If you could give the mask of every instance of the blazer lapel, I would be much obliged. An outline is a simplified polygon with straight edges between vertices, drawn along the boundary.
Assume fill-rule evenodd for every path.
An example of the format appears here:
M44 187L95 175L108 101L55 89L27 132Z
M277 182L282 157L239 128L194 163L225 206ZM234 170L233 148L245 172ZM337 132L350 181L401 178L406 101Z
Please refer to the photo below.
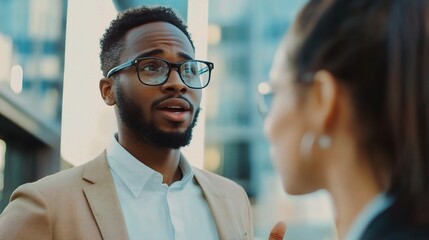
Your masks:
M84 192L100 231L103 239L108 240L108 239L117 240L128 239L127 231L125 222L112 178L109 168L105 151L86 166L82 177L87 181L94 183L85 188L84 187Z
M226 197L214 188L213 183L198 169L194 168L194 175L197 181L201 188L210 208L215 221L220 239L237 239L236 233L237 231L236 223L232 220L235 220L233 211L230 206Z

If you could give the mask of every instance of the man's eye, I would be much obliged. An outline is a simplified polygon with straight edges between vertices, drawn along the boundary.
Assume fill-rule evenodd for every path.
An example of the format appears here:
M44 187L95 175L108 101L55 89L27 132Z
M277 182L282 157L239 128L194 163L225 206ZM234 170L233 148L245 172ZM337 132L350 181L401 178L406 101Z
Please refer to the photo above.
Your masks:
M185 73L191 74L195 74L196 73L195 68L189 67L188 67L184 69Z
M139 70L142 71L157 72L163 71L162 70L161 66L160 66L153 64L147 64L143 66L141 66Z

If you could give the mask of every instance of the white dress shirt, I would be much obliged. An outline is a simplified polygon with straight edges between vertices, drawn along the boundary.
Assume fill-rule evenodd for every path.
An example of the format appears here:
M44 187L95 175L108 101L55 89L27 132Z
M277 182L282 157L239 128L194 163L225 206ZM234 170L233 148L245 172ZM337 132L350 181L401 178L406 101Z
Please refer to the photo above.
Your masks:
M347 234L345 240L357 240L361 239L362 235L372 220L390 206L393 202L393 198L389 197L384 193L374 198L364 209L358 216L355 220Z
M193 176L192 168L186 160L181 159L179 166L182 170L183 178L179 181L175 182L169 186L163 182L162 175L142 163L135 158L120 145L114 137L107 149L107 157L115 186L124 217L129 237L132 240L144 239L175 240L186 240L201 239L210 240L219 239L219 237L214 219L200 187L195 180Z

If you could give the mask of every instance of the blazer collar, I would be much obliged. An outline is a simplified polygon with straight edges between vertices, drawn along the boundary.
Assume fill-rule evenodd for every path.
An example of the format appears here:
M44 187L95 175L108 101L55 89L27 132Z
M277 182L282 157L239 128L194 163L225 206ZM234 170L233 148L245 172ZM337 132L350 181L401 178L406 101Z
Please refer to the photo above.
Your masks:
M236 217L230 203L229 203L228 199L222 192L217 189L222 189L222 186L218 186L211 180L207 176L202 170L193 167L195 178L200 186L207 201L210 209L215 221L220 239L239 239L237 235L237 231L238 227L236 222L233 220L237 218Z
M109 168L105 151L93 160L88 163L85 168L83 174L83 179L94 184L84 188L84 192L103 239L107 240L108 239L116 240L123 239L128 239L128 236L125 222L112 178Z
M117 240L128 239L128 235L125 222L113 181L109 168L105 151L86 165L83 174L83 179L94 184L84 188L84 192L98 226L103 239L107 240L112 239ZM207 201L216 224L220 239L237 239L236 235L238 226L235 220L234 211L226 196L219 190L223 186L218 186L211 180L207 176L201 169L193 168L195 178L200 186Z

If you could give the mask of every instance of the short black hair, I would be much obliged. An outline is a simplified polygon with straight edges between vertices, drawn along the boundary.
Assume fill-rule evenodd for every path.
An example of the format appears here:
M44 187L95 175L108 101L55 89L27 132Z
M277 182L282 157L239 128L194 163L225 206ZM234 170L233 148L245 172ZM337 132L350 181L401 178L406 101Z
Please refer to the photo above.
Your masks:
M107 76L107 72L112 68L121 63L118 62L124 46L123 42L125 34L131 29L148 23L160 21L169 23L180 29L186 36L189 40L194 50L195 48L188 31L187 32L187 27L183 21L176 12L170 8L158 6L156 7L151 7L144 6L140 7L128 9L118 14L117 18L111 22L100 41L101 53L100 52L101 69L105 77Z

